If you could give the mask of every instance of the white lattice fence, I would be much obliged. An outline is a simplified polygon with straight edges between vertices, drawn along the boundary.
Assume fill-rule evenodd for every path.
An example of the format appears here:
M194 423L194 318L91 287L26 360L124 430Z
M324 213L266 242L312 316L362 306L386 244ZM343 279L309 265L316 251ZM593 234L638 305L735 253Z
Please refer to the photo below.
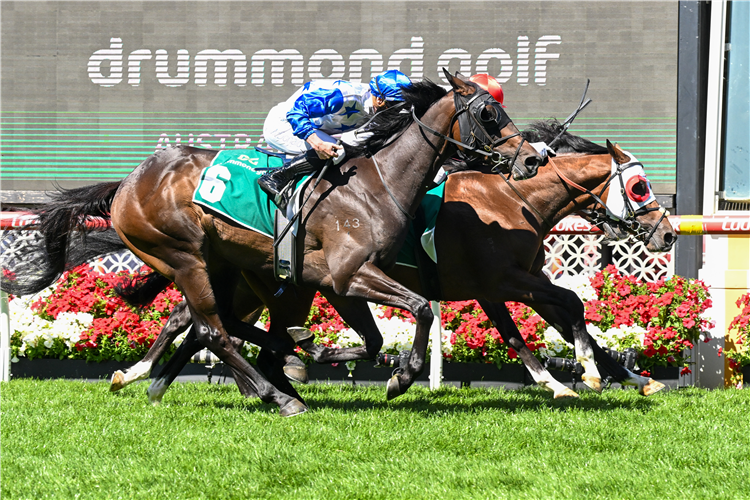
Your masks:
M545 249L547 257L544 269L553 280L564 276L577 275L593 276L602 266L602 236L592 235L550 235L545 240ZM661 278L670 278L674 272L674 253L652 253L645 249L645 245L637 241L628 240L611 244L611 261L621 273L634 275L646 281L655 281ZM30 259L33 254L29 249L39 246L39 234L33 230L14 230L3 232L0 247L4 267L12 268L19 260ZM128 250L107 255L91 263L97 272L135 271L144 263Z
M554 280L564 276L577 275L593 276L602 266L602 249L601 242L604 236L590 235L550 235L545 240L545 249L547 256L544 268L545 272ZM632 275L645 281L656 281L662 278L666 279L674 275L674 251L663 253L653 253L648 251L643 243L629 239L625 241L611 243L611 262L621 273Z

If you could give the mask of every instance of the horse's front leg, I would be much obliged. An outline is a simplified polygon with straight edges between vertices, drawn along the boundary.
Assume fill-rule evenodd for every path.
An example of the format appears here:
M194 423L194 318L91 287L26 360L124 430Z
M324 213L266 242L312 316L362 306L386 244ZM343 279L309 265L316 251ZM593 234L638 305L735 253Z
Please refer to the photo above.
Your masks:
M340 295L347 297L355 297L382 305L389 306L409 311L416 320L416 330L412 350L407 363L397 369L397 374L390 379L387 386L387 399L392 399L404 393L413 383L416 378L424 369L430 329L434 317L428 301L392 279L381 270L371 263L366 262L346 281L347 285L343 290L334 290ZM370 318L372 314L368 311Z
M375 322L366 300L354 297L343 297L330 293L324 295L340 316L364 341L364 346L345 348L331 348L314 343L314 335L310 330L299 327L292 327L288 329L289 333L298 345L312 356L317 363L335 363L359 360L374 360L383 345L383 338Z
M590 388L601 393L601 378L594 359L594 355L586 329L583 303L574 292L552 284L543 274L533 275L517 269L515 274L507 274L504 282L507 287L502 294L502 301L510 300L524 303L536 310L543 305L551 305L559 307L568 313L570 320L565 322L558 328L566 339L571 339L575 347L576 359L583 367L584 373L581 377L584 383ZM553 321L552 326L559 327Z
M586 329L583 304L574 292L560 287L554 287L557 291L556 295L562 300L563 305L559 305L545 299L544 295L537 301L524 301L524 303L536 311L546 320L559 331L566 341L574 343L576 359L585 370L581 377L585 385L599 393L602 391L601 376L595 362L594 350L591 344L591 339ZM557 316L550 318L543 314L552 308L564 312L565 318ZM538 294L533 296L537 298Z
M616 381L622 385L629 385L638 387L640 395L648 396L653 394L664 388L664 384L647 377L640 376L626 369L618 363L586 332L592 351L595 360L604 371L613 377ZM570 314L565 309L547 304L530 306L532 307L550 324L554 325L566 340L570 341L565 332L569 329L569 325L571 322Z
M515 349L537 385L553 393L555 399L567 397L578 397L578 394L555 379L530 350L524 340L504 303L495 303L480 299L478 302L506 343Z

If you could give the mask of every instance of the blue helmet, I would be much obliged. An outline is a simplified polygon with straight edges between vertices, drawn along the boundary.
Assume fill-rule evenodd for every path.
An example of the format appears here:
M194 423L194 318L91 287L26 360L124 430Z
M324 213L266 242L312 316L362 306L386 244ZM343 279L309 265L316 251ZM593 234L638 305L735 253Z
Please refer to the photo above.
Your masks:
M389 70L376 76L370 81L370 87L372 95L376 97L385 99L387 101L404 101L402 94L401 89L411 85L411 80L403 73L397 70Z

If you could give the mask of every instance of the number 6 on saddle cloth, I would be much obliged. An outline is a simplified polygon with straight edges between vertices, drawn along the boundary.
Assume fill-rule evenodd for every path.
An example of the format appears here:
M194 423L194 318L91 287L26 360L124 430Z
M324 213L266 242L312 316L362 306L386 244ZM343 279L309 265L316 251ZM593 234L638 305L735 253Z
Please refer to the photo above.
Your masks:
M259 186L257 181L267 170L282 167L285 163L281 155L257 149L221 150L209 165L201 173L201 179L193 195L193 202L214 214L232 221L246 228L274 239L274 267L277 281L296 283L296 264L295 239L298 221L293 220L294 230L288 230L290 220L286 217L297 219L290 214L298 211L301 207L299 197L312 176L306 176L298 182L285 216L268 196ZM283 240L278 243L278 236L283 236Z

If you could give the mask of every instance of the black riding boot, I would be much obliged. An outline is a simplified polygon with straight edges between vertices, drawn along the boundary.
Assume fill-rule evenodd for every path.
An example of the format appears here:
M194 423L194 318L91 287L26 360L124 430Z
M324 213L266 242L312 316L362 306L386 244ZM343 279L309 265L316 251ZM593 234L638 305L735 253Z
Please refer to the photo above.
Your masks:
M280 209L285 210L290 195L288 187L297 179L305 175L317 172L325 164L325 160L321 160L313 150L307 152L294 158L286 165L277 169L271 170L258 179L258 183L261 188L276 204Z

